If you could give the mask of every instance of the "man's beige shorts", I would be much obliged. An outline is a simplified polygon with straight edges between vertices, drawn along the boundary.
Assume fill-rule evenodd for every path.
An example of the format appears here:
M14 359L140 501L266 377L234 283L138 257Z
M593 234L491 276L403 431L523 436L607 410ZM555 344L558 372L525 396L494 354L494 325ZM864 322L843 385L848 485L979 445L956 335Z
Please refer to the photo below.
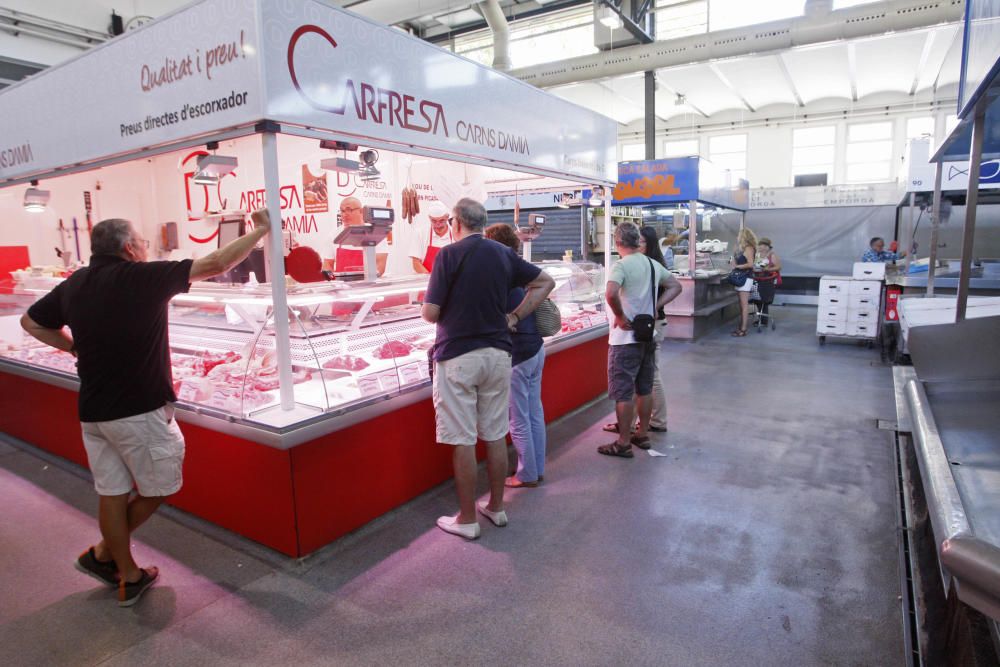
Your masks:
M170 496L180 490L182 483L182 467L185 450L184 438L176 421L173 406L165 406L152 412L113 421L82 423L83 440L97 493L103 496L127 495L135 485L140 495L148 497Z
M505 437L509 430L509 401L511 374L511 354L497 348L481 348L455 358L435 363L433 386L433 400L436 413L437 443L453 445L475 445L478 437L487 442L499 440Z

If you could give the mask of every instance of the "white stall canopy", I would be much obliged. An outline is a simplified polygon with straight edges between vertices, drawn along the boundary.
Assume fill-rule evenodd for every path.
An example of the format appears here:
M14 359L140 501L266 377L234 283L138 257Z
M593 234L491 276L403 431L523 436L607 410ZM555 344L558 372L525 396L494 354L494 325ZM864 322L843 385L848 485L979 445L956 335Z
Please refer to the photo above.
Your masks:
M319 136L333 132L340 138L407 152L606 184L613 183L617 127L612 120L410 36L317 0L277 3L258 0L203 0L0 92L0 186L123 160L143 153L194 144L207 137L236 136L262 130Z

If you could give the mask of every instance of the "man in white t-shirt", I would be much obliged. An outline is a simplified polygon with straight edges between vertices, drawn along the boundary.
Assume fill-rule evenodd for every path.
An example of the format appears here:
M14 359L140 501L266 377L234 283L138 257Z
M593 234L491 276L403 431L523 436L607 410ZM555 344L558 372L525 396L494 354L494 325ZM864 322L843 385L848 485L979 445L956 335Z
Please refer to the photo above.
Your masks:
M447 208L442 202L435 200L429 204L428 213L429 224L416 230L413 235L413 240L409 255L412 261L414 271L419 274L429 274L439 251L454 241L449 223L449 212Z
M638 227L631 223L619 223L615 233L615 243L621 259L612 265L606 289L606 298L610 328L608 366L609 397L615 402L619 438L613 443L599 447L598 452L605 455L633 458L632 444L644 450L651 447L648 430L652 409L652 396L653 382L656 372L655 351L656 341L636 342L632 327L632 320L641 313L655 317L658 310L681 294L682 287L675 277L660 263L649 258L640 251L641 236ZM632 435L632 425L636 423L636 410L638 406L639 425L636 433ZM657 285L658 298L654 298L652 286Z
M333 244L334 258L324 260L323 269L339 272L363 271L363 248ZM342 200L339 207L342 227L354 226L364 224L363 207L361 201L355 197L347 197ZM388 242L384 239L376 247L377 272L380 277L385 271L389 248ZM340 228L336 228L334 238L340 233Z

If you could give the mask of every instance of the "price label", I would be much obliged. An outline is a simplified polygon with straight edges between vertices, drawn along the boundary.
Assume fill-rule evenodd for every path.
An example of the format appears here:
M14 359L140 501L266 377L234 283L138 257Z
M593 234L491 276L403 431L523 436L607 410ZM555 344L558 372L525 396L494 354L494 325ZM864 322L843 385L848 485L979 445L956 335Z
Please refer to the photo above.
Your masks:
M369 375L359 379L357 383L360 391L363 396L372 396L382 393L382 389L377 375Z
M385 391L391 391L399 389L399 378L395 371L387 371L382 373L380 377L382 386Z
M408 384L418 382L424 377L426 376L426 364L417 363L413 363L402 367L400 369L401 374L404 384ZM424 373L420 372L423 367Z
M197 393L197 389L192 383L182 382L178 395L178 399L183 401L192 402L196 401Z

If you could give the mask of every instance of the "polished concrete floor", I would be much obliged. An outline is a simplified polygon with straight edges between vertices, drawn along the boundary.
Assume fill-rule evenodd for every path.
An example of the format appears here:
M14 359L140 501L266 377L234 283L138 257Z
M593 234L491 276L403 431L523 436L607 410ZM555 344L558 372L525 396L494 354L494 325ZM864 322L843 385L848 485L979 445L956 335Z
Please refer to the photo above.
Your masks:
M897 665L903 656L890 438L875 422L893 416L891 369L879 365L877 351L832 342L820 349L813 335L814 308L780 308L778 331L733 340L726 330L695 343L666 343L663 370L670 406L670 434L656 437L656 448L667 456L609 459L595 454L611 406L603 400L550 428L551 455L544 486L509 493L509 528L484 527L481 540L470 544L434 529L434 518L453 509L453 488L446 484L304 561L289 561L173 511L158 515L135 536L139 562L161 566L161 582L134 609L119 609L109 591L71 569L72 558L95 539L95 498L83 473L16 444L0 447L0 665L501 664L609 665Z

